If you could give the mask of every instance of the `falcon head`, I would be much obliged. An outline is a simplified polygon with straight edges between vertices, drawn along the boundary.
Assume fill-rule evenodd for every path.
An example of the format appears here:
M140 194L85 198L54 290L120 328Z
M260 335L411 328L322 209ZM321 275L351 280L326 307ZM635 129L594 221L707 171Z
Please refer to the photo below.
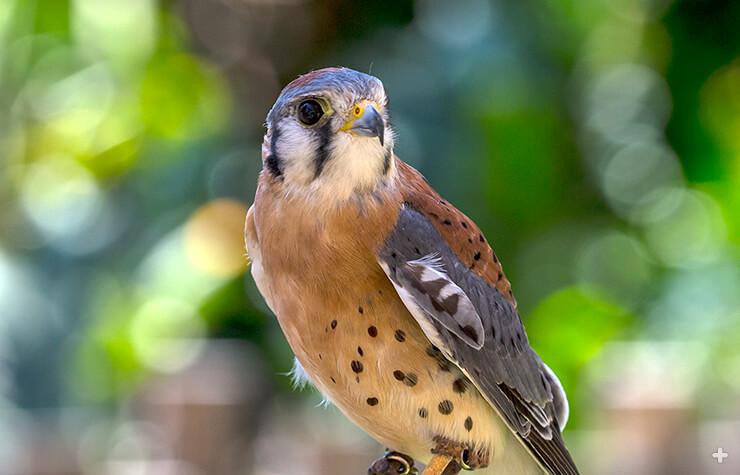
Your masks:
M393 159L393 133L388 123L387 100L382 82L375 77L347 68L326 68L300 76L285 87L267 116L267 131L263 145L263 171L274 177L273 181L292 193L306 192L313 193L327 192L335 200L347 199L357 192L370 191L387 182L395 170Z

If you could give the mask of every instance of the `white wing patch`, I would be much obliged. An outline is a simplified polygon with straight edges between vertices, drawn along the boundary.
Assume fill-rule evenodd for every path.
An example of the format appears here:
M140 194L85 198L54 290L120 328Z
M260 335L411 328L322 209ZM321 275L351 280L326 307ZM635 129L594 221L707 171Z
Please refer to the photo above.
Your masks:
M392 279L390 279L392 284L406 307L420 326L426 337L429 339L430 343L438 348L449 357L449 352L447 346L441 338L439 333L431 321L427 312L418 305L413 295L406 290L403 286L401 286ZM390 270L386 263L381 261L380 264L386 274L390 277Z
M407 307L420 325L433 344L444 351L444 345L438 345L441 339L430 318L436 321L470 346L478 350L484 346L484 330L482 321L471 301L462 289L453 282L444 271L442 264L433 254L414 261L410 261L397 268L395 274L382 260L380 263Z
M444 265L441 258L438 253L432 253L434 254L429 254L418 259L408 262L408 264L424 266L435 270L441 273L445 273Z
M555 407L558 424L561 431L563 431L569 419L569 404L565 392L559 379L552 369L543 362L542 366L546 376L550 384L553 397L553 403Z

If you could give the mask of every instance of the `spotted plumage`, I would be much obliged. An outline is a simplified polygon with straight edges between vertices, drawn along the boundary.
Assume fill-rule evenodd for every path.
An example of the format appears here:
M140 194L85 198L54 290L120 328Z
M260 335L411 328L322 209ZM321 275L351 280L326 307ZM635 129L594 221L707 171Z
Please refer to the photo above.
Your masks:
M448 415L452 413L454 408L454 407L453 403L449 400L444 400L439 403L438 408L439 412L444 415Z
M297 359L295 375L304 375L339 409L383 445L427 463L434 454L446 453L483 474L510 475L542 474L571 475L578 474L559 433L567 418L567 403L557 378L532 351L516 310L516 303L499 261L475 223L434 192L418 172L393 155L394 134L389 125L385 93L379 79L347 69L333 68L307 74L288 85L268 115L268 130L263 143L263 166L254 203L247 216L246 239L255 282L274 313Z

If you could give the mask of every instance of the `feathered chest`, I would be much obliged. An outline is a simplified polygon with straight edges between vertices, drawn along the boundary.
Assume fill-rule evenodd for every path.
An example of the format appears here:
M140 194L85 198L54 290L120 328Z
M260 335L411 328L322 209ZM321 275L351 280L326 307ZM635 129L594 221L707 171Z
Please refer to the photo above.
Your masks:
M260 187L247 226L247 243L253 264L253 273L261 291L276 314L295 313L295 306L304 308L310 303L328 306L341 302L347 294L359 288L366 288L384 276L377 262L377 252L397 219L399 206L391 192L368 194L342 204L319 203L303 197L289 198L268 187Z

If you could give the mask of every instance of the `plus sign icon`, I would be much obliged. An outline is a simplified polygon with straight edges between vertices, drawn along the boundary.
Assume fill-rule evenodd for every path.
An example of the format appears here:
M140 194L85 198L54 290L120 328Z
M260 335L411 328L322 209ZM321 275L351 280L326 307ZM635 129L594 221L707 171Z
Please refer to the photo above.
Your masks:
M723 463L725 459L729 457L728 453L724 451L722 447L718 447L717 452L712 453L712 457L715 458L718 464L722 464Z

